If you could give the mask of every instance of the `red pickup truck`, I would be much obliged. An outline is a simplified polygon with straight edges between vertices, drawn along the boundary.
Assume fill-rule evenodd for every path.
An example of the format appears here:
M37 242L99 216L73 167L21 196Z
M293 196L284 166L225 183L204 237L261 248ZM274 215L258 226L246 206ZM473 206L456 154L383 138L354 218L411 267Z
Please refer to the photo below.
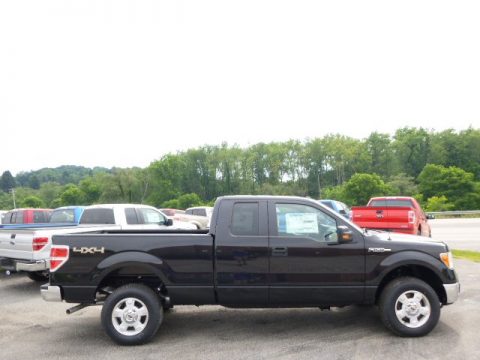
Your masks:
M25 208L21 209L16 209L6 212L3 217L2 224L27 224L44 223L48 223L51 215L52 211L51 209Z
M365 207L352 207L352 221L362 228L373 229L425 236L431 237L431 229L428 223L429 217L425 214L416 200L411 197L373 197Z

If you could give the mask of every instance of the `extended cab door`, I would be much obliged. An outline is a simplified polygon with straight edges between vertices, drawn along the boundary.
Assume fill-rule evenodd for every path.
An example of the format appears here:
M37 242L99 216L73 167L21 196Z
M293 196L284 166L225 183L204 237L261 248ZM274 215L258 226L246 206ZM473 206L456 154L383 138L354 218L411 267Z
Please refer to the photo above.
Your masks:
M215 238L215 263L216 277L215 282L219 304L237 306L266 306L268 302L268 286L267 281L269 269L268 264L269 259L267 201L252 201L240 200L225 200L221 202L218 214Z
M274 306L298 306L343 305L362 301L364 296L364 289L365 255L363 235L341 218L309 202L302 203L297 200L269 200L270 250L269 305ZM353 242L339 244L337 230L340 225L349 226L353 234Z

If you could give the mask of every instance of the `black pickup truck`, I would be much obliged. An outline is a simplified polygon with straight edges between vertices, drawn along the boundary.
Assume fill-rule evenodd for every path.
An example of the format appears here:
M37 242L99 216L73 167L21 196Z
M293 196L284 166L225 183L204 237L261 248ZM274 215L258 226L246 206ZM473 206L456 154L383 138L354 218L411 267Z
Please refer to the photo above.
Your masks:
M210 230L174 231L163 230L149 231L96 231L92 233L53 236L50 283L41 287L42 297L48 301L63 301L80 304L68 310L72 312L89 305L103 305L101 320L106 333L117 343L132 345L147 342L154 336L162 322L164 311L176 305L200 305L217 304L229 307L337 307L355 304L377 304L383 321L387 328L401 336L421 336L430 332L439 320L441 306L452 303L457 299L460 289L448 247L443 243L415 236L363 230L316 201L304 198L265 196L228 196L217 199L212 217Z

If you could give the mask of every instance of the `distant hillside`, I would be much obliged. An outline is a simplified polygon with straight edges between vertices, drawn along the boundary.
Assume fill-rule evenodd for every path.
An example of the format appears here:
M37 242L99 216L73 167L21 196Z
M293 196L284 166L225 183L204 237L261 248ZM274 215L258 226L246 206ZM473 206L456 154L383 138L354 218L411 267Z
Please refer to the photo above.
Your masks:
M19 172L15 178L17 186L29 187L34 189L38 189L42 183L49 182L55 182L63 185L71 183L78 184L81 180L99 173L109 173L113 170L101 167L87 168L82 166L68 165L64 165L56 168L41 168L43 169L27 172Z

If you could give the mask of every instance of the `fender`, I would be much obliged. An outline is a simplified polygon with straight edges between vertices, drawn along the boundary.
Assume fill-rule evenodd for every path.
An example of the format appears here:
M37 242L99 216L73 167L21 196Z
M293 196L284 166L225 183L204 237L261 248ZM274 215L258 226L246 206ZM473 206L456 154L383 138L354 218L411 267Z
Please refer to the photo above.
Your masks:
M441 261L428 254L418 251L400 251L387 256L372 269L369 269L366 275L366 286L378 286L387 274L399 267L412 265L417 266L421 266L430 270L444 283L450 283L455 281L455 277L451 270L448 269ZM376 255L368 255L372 257Z
M148 253L135 251L129 251L127 252L117 253L103 260L98 264L91 277L91 281L96 284L100 284L103 279L113 272L122 268L132 266L141 267L149 270L153 274L159 277L164 285L168 282L165 272L169 269L165 269L166 265L163 260Z

